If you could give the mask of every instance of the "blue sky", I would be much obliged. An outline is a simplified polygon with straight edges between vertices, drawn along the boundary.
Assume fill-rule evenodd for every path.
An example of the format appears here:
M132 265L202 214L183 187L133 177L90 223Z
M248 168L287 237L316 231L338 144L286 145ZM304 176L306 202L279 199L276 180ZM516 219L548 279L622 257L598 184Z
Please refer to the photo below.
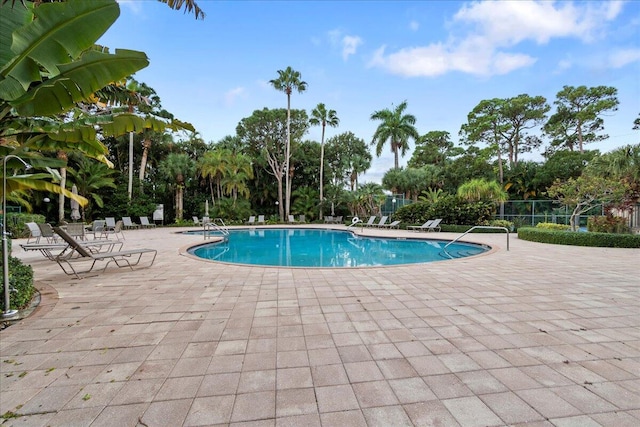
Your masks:
M447 130L457 143L458 133L468 114L482 99L514 97L522 93L545 96L551 105L562 85L611 86L618 88L619 110L605 116L605 129L611 138L595 147L604 152L623 145L640 143L640 133L630 128L640 112L640 1L536 2L514 1L492 2L415 1L198 1L207 18L196 21L193 15L175 11L155 0L120 1L121 15L99 42L107 46L144 51L150 59L150 65L135 76L155 89L164 107L179 119L192 123L208 143L233 134L239 121L261 108L286 108L286 95L271 88L268 81L277 77L277 70L290 66L301 73L309 88L303 94L292 94L292 107L311 111L320 101L339 115L340 127L327 129L327 137L349 130L369 143L377 124L369 119L372 112L408 101L408 112L417 117L416 126L421 134L434 130ZM379 181L383 173L394 165L390 149L375 161L363 181ZM320 141L320 128L311 128L307 138ZM539 152L528 158L539 160Z

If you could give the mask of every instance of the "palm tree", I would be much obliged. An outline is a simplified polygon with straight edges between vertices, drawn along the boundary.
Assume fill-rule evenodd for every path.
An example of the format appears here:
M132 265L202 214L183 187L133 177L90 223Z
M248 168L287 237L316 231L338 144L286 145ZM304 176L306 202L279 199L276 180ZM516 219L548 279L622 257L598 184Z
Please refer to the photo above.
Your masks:
M231 151L223 148L206 152L198 161L198 168L200 175L204 178L209 180L209 184L212 200L215 205L216 194L219 200L222 196L222 187L221 182L223 178L227 173L227 164L226 159L232 155ZM215 186L215 193L214 190L214 184Z
M253 167L250 157L243 154L236 154L227 158L225 175L221 182L223 188L226 193L231 195L234 201L234 206L239 194L248 197L250 194L246 181L253 178Z
M305 91L307 87L307 83L301 80L301 73L294 70L289 66L284 70L278 70L278 78L270 80L270 84L277 90L283 92L287 95L287 137L285 155L285 214L287 217L290 213L290 207L291 189L289 175L290 177L290 145L291 141L290 128L290 123L291 119L290 114L290 100L291 94L294 89L301 93Z
M79 160L76 163L75 167L68 169L69 174L77 188L79 194L90 200L92 199L98 207L103 208L104 202L98 191L104 188L116 188L115 180L114 176L118 173L115 170L110 168L103 163L94 160L80 154ZM87 206L81 207L82 221L91 217L91 202ZM79 156L73 156L74 158Z
M183 219L183 197L185 185L188 178L194 173L195 169L194 163L186 153L170 153L159 165L159 170L175 187L175 202L176 220L178 221Z
M320 187L319 185L320 192L319 196L320 200L320 209L319 218L322 219L323 215L322 209L323 195L323 180L324 158L324 148L325 130L326 126L337 127L339 123L339 121L335 110L327 110L323 103L319 103L311 113L310 124L315 126L320 125L322 126L321 144L320 169Z
M412 114L403 114L407 107L407 101L402 101L393 111L388 109L381 110L374 112L371 116L371 120L377 120L381 121L374 134L372 141L372 145L376 145L376 156L380 156L385 143L389 141L395 157L394 165L395 169L399 169L399 151L404 155L408 148L409 139L418 140L420 136L415 126L416 118Z
M488 181L484 179L472 179L459 187L457 192L458 196L468 201L472 201L472 202L485 200L497 203L505 202L508 198L508 195L502 186L502 185L495 181Z

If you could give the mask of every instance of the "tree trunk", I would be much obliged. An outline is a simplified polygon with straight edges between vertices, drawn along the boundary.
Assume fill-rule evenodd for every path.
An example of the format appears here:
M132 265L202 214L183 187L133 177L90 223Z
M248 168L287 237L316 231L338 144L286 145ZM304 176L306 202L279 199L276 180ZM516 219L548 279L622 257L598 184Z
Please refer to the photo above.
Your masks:
M290 212L290 204L291 184L289 176L290 162L290 94L291 93L287 92L287 131L286 133L287 137L285 155L285 169L284 167L285 174L286 186L285 190L286 194L285 209L286 215L288 216ZM281 221L285 218L281 215L282 217Z
M396 170L399 169L399 159L398 146L394 144L393 146L394 156L394 166Z
M60 224L64 221L65 215L65 198L64 194L59 194L59 203L58 210L59 208L58 217L58 224ZM64 189L66 185L66 168L60 168L60 174L61 178L60 183L60 187Z
M283 197L283 193L282 178L280 175L280 178L276 177L278 184L278 209L279 213L280 221L284 221L284 214Z
M147 163L149 150L152 144L152 141L146 138L143 142L143 150L142 154L139 175L139 185L140 193L143 194L143 182L145 177L146 171L146 165Z
M320 186L319 188L320 192L320 196L319 194L320 200L319 219L322 220L323 218L323 181L324 173L323 175L324 157L324 146L325 128L325 124L323 120L322 126L321 147L320 170Z

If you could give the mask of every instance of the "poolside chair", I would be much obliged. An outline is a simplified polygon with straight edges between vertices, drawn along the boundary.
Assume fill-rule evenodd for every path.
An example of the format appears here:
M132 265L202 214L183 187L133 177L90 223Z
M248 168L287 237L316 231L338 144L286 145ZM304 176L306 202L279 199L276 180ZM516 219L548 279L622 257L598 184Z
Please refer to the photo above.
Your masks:
M256 217L253 215L249 217L249 219L244 223L250 225L251 225L255 224L256 220Z
M288 215L288 222L292 224L298 223L297 222L294 217L294 215Z
M440 222L443 220L440 218L434 220L427 229L426 231L430 232L433 231L435 232L436 231L440 232L441 231Z
M105 217L105 229L108 230L112 230L114 229L116 224L115 217Z
M102 269L103 273L111 262L115 263L119 268L126 267L132 268L139 264L144 254L154 254L148 266L151 266L154 262L158 251L154 249L142 249L122 250L94 253L77 241L64 230L59 227L54 227L55 232L68 244L68 249L53 258L67 275L74 275L78 280L82 278L81 274L91 273L99 262L105 262L104 268ZM83 262L88 265L88 268L80 270L76 265Z
M85 230L85 235L93 235L93 239L98 239L102 234L106 227L106 221L104 220L94 220L91 225L87 228Z
M122 217L123 227L126 229L135 229L139 228L139 225L132 222L131 217L127 217Z
M366 227L372 227L374 224L377 217L374 215L375 216L370 216L369 220L365 223L364 222L360 223L361 226Z
M334 221L334 220L333 216L331 216L325 215L323 219L324 219L324 223L333 223Z
M265 216L263 215L259 215L257 221L258 224L264 224L262 225L266 224L265 220Z
M140 221L140 224L141 228L155 228L156 226L156 224L154 223L150 223L150 222L147 216L141 216L139 217Z
M56 243L58 239L52 227L49 223L38 223L37 225L39 229L42 238L43 237L44 237L47 243ZM40 238L38 241L39 242Z
M82 223L70 223L63 227L65 227L65 231L72 237L77 240L85 240L86 238L85 229L85 225Z
M37 223L33 222L28 222L24 224L28 227L30 233L29 237L27 239L27 243L33 241L34 243L38 243L42 235L39 227Z
M109 236L112 235L117 239L121 238L121 239L125 240L126 239L123 232L123 222L119 219L115 224L115 226L111 229L105 227L101 235L101 237L105 239L109 239Z
M306 223L306 218L304 214L300 214L302 215L299 215L299 222L302 223Z
M193 216L192 218L195 226L197 226L202 225L200 220L197 216Z
M30 251L39 251L42 255L54 262L56 257L69 248L69 244L61 242L62 243L35 243L19 244L25 252ZM88 240L86 241L77 241L77 243L94 253L105 252L111 252L114 250L120 250L122 246L122 242L118 240Z
M343 224L344 220L343 222L343 216L338 216L334 218L334 223L339 224Z
M388 218L388 216L382 216L379 222L378 223L373 225L374 227L378 227L379 228L383 226L386 222Z
M399 229L399 226L401 222L400 220L396 220L388 224L383 224L378 227L390 229L397 228Z
M407 228L408 230L417 231L421 231L426 230L430 227L434 220L429 220L419 226L408 226Z

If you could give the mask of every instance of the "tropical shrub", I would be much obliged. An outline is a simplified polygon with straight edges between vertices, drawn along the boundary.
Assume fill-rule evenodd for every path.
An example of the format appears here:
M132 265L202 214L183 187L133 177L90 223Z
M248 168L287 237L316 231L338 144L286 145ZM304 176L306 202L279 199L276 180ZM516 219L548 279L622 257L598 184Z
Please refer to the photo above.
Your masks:
M249 216L253 214L249 200L243 199L238 199L234 201L232 198L225 198L217 200L215 205L212 210L211 218L221 218L226 221L245 221Z
M28 222L45 223L45 216L38 214L23 214L25 213L16 214L8 213L7 216L7 229L10 234L12 238L25 238L29 236L29 232L28 228L25 224Z
M607 215L605 216L590 216L587 221L587 228L589 232L614 233L630 233L631 231L625 218L612 216L613 215Z
M446 195L438 198L434 203L424 202L414 203L410 205L406 205L398 209L394 215L394 219L400 220L405 223L421 224L430 219L442 218L442 224L477 225L481 225L488 224L492 217L494 206L491 202L485 202L481 201L471 202L466 201L454 195Z
M31 266L23 264L18 258L9 257L9 274L10 302L10 309L21 309L27 307L31 301L35 292L33 284L33 271ZM0 290L2 310L6 311L4 304L4 287ZM3 264L3 257L0 257L0 268Z
M558 244L578 246L604 247L627 248L640 248L640 235L624 234L601 233L595 232L583 233L568 231L564 231L548 230L543 228L523 227L518 230L518 238L524 240L542 243Z

